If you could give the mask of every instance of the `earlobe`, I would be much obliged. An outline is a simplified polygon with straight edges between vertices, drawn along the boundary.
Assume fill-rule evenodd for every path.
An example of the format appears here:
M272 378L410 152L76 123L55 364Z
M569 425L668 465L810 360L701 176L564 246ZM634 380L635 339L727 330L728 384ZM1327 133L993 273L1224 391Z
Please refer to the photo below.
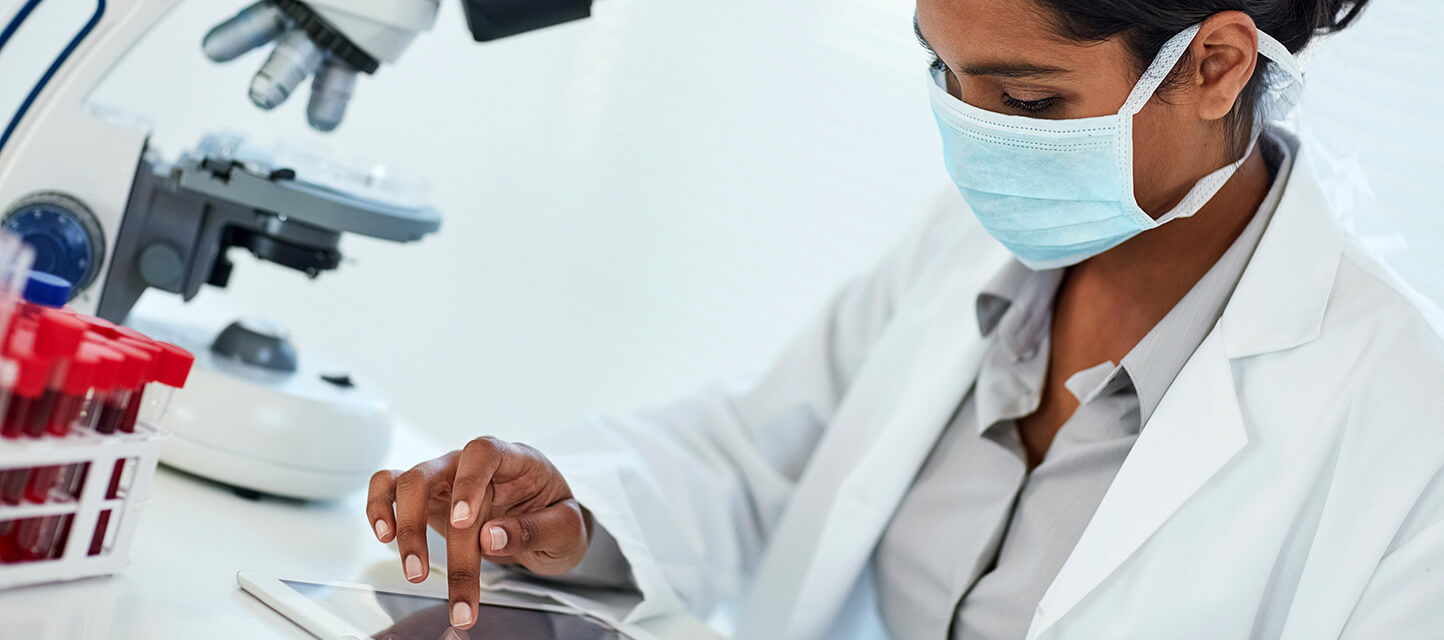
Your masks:
M1200 117L1207 120L1220 120L1228 116L1253 75L1257 65L1258 33L1253 19L1241 11L1231 11L1213 15L1203 25L1190 50L1196 65L1196 89L1200 96L1198 103Z

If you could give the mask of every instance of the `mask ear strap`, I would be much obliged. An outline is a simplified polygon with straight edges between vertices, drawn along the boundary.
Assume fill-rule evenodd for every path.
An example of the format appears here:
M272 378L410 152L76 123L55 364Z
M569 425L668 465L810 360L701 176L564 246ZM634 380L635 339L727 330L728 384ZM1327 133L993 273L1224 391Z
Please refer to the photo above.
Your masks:
M1130 118L1138 113L1148 102L1181 59L1200 30L1201 25L1194 25L1176 35L1165 43L1152 63L1142 75L1120 110L1119 115Z
M1176 35L1164 44L1154 61L1141 77L1118 114L1127 117L1135 116L1152 97L1185 53L1198 33L1201 25L1195 25ZM1297 83L1303 83L1303 71L1298 59L1279 41L1261 30L1258 30L1258 53L1268 58Z
M1288 74L1296 82L1301 84L1304 79L1304 73L1300 61L1278 40L1260 30L1258 34L1259 40L1259 53L1274 62L1276 67Z

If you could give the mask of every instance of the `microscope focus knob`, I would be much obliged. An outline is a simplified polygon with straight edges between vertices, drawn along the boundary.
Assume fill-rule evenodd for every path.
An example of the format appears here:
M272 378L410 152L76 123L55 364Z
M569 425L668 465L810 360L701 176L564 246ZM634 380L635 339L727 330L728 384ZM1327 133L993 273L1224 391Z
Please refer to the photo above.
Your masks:
M71 298L76 297L93 283L104 261L104 240L100 225L93 213L80 201L60 193L40 193L22 199L6 213L0 226L17 235L35 250L34 270L55 275L73 283Z

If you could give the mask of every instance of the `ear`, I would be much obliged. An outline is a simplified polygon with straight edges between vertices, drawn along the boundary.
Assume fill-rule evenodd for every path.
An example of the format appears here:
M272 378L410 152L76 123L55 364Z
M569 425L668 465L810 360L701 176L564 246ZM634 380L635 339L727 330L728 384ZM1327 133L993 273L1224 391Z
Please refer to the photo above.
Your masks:
M1213 15L1202 24L1199 33L1190 46L1190 58L1194 74L1193 89L1198 97L1196 104L1200 118L1206 120L1221 120L1230 114L1238 98L1253 75L1257 65L1258 49L1258 34L1256 24L1250 16L1240 11L1227 11Z

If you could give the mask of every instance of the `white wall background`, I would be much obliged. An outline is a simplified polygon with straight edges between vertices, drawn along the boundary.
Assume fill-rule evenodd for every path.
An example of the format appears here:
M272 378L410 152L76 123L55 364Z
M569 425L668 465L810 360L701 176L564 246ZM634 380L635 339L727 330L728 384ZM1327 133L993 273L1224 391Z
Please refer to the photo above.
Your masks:
M488 45L471 43L458 8L446 1L438 30L416 44L401 64L363 81L345 125L329 138L304 127L304 94L273 114L251 107L244 91L263 53L217 68L200 55L199 37L242 2L184 2L119 68L98 98L147 115L157 123L153 144L172 156L211 129L226 128L285 138L391 164L428 178L446 219L442 233L410 247L350 238L342 245L352 262L316 281L242 257L229 291L204 291L289 324L301 346L342 358L388 392L398 410L448 442L487 432L518 438L593 410L622 410L656 402L759 366L844 277L866 266L946 188L922 84L922 55L912 37L910 0L604 0L593 19ZM1366 166L1390 215L1360 221L1367 230L1405 229L1414 249L1395 256L1400 266L1436 299L1443 297L1444 212L1436 205L1444 139L1436 112L1444 93L1444 41L1432 32L1444 19L1444 5L1422 0L1378 0L1356 31L1336 38L1312 63L1309 122L1319 133Z

